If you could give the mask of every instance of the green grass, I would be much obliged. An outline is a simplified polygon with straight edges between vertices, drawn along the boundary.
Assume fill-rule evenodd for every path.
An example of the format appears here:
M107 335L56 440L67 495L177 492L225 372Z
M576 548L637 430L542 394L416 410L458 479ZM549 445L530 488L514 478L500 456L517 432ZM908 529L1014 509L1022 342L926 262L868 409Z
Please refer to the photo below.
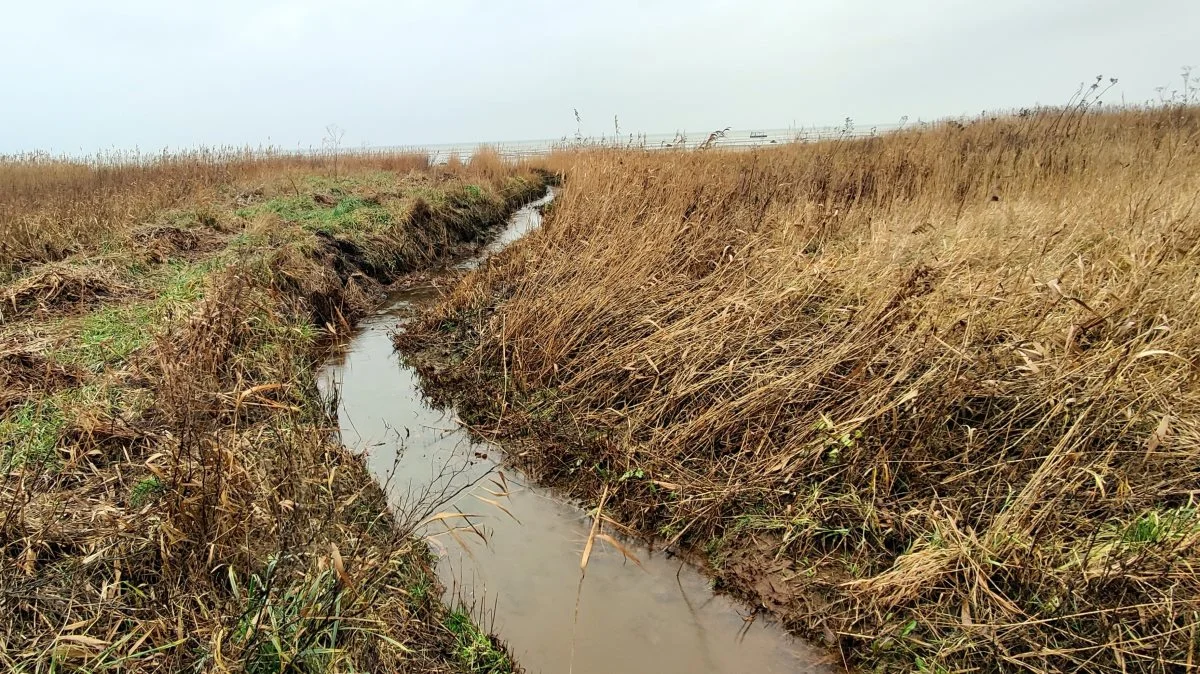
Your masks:
M153 295L153 299L126 304L102 307L80 318L67 318L57 323L55 328L67 337L65 344L46 354L51 360L96 372L125 363L138 351L146 346L167 321L183 315L203 296L205 276L223 262L219 259L212 259L199 263L174 263L153 266L131 265L125 270L131 280ZM55 449L66 426L68 414L81 408L98 407L109 413L118 408L128 411L143 405L132 391L89 385L60 390L37 401L26 402L9 409L0 419L0 466L5 470L31 463L43 464L51 468L57 467L58 459Z
M135 416L154 403L145 391L108 387L89 384L81 386L62 389L40 399L27 401L11 408L0 417L0 471L7 471L28 464L40 464L52 470L59 467L59 457L55 450L75 411L86 408L101 409L106 413L122 416Z
M409 188L406 192L407 196L421 199L433 209L437 210L447 206L448 202L448 195L445 189L419 185Z
M0 445L4 448L0 458L0 469L6 472L22 465L33 463L51 465L57 463L55 448L65 422L63 410L55 400L47 399L40 401L28 401L8 411L0 421Z
M332 207L316 203L312 195L276 197L260 205L238 210L237 215L248 219L264 213L273 213L285 222L297 224L307 231L325 233L331 235L350 232L379 231L394 225L394 219L391 212L379 203L356 196L344 196Z
M217 213L208 207L201 206L196 208L182 209L174 209L163 212L158 217L158 221L166 225L187 229L199 227L214 227L219 221Z
M447 629L456 636L456 656L462 665L472 674L510 674L513 670L513 664L508 655L494 644L492 640L475 624L467 613L461 610L456 610L449 613L444 623Z
M78 322L75 341L50 355L57 360L95 371L125 363L131 355L148 344L154 334L166 320L182 314L203 296L203 278L222 263L219 257L199 263L173 263L147 270L137 270L142 284L158 294L153 300L99 308Z
M183 263L179 262L166 265L160 285L161 291L157 300L160 304L173 305L179 305L193 302L203 297L203 279L210 272L224 264L224 260L218 257L195 263Z
M65 350L68 355L65 360L93 370L101 369L105 364L114 365L123 362L133 353L146 345L151 335L151 326L155 321L155 312L152 304L145 303L133 305L103 308L86 317L81 325L78 342Z
M1195 531L1200 524L1193 508L1177 508L1163 511L1155 510L1148 511L1125 527L1121 534L1121 539L1127 546L1135 548L1171 542Z
M520 176L509 176L504 181L501 191L504 196L510 196L525 195L536 188L528 181Z
M164 491L165 486L157 476L153 476L140 480L131 490L129 501L130 506L134 508L139 508L157 498Z
M455 209L467 209L478 206L485 205L498 208L502 205L500 196L493 194L474 184L464 184L446 191L446 201Z
M204 295L204 277L223 262L219 258L197 263L178 262L156 266L131 265L125 270L132 280L155 297L151 300L102 307L80 318L68 318L56 323L55 330L68 336L63 345L45 354L52 360L96 372L127 362L132 355L147 345L165 322L183 314ZM108 410L131 403L132 397L126 393L91 385L58 391L40 400L23 403L7 411L0 420L0 467L7 469L29 463L57 464L55 449L66 422L67 413L82 407L99 405Z
M239 217L249 220L264 214L273 214L286 223L298 225L306 231L324 233L332 236L383 232L395 227L403 216L403 204L420 198L435 209L449 207L455 209L500 208L501 197L482 186L474 184L459 184L446 188L436 188L421 184L397 186L395 175L380 173L349 179L333 180L317 177L306 180L304 190L276 197L265 202L235 211ZM337 201L332 205L318 203L313 193L331 195ZM514 190L529 189L522 181L511 184ZM386 199L387 204L381 203L380 198Z

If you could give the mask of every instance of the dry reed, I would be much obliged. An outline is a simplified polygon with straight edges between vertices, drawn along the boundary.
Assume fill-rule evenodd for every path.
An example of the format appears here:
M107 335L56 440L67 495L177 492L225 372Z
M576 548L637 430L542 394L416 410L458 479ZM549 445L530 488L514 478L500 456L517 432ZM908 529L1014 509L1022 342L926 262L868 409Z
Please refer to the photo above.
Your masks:
M791 628L823 637L855 663L907 671L1177 671L1194 666L1200 622L1200 518L1195 507L1200 490L1200 213L1200 109L1171 106L1102 112L1079 107L943 124L869 139L823 142L744 152L581 151L551 158L568 180L544 228L467 279L424 325L442 338L451 325L472 355L455 372L460 405L489 413L512 434L535 433L543 440L523 456L539 477L591 498L610 487L609 508L645 530L707 554L720 584L775 612Z

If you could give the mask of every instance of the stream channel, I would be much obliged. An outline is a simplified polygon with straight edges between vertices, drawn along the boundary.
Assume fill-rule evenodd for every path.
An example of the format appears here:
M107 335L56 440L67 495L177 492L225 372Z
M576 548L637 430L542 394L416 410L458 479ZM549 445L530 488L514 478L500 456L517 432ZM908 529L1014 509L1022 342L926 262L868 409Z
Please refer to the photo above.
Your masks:
M518 470L503 466L501 448L472 439L453 413L432 408L421 391L419 375L394 351L391 335L418 308L437 299L438 291L432 284L392 293L376 314L362 321L352 338L322 368L318 382L327 396L336 390L341 441L349 449L366 453L370 469L388 491L394 509L411 513L418 503L455 495L438 510L480 514L471 520L486 537L486 542L469 530L447 534L448 525L463 526L463 521L433 521L424 532L439 555L438 574L449 592L448 601L484 609L489 616L484 625L507 643L518 663L532 674L583 674L685 672L708 673L835 672L824 651L793 638L764 617L748 621L749 608L711 590L708 580L699 570L639 541L625 539L622 544L641 562L640 567L604 541L596 540L580 591L580 561L592 520L581 507L529 481ZM458 267L473 268L541 224L540 207L554 198L552 193L518 211L479 254ZM481 499L501 503L502 509Z

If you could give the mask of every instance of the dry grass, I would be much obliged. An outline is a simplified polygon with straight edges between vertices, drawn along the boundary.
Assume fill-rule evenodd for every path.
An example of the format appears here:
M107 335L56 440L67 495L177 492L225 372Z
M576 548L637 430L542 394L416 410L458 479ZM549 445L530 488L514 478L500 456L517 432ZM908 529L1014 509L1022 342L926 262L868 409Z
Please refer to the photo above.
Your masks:
M194 201L212 191L246 191L257 181L333 171L333 157L325 155L304 156L247 150L203 150L187 153L154 155L116 154L77 159L34 154L0 157L0 267L12 267L62 258L129 230L160 211ZM386 170L403 174L428 168L428 156L417 153L345 153L337 157L338 171Z
M798 145L753 152L586 151L555 156L568 181L544 228L471 276L425 325L441 337L452 328L472 354L454 376L468 385L459 402L489 414L488 427L541 435L542 443L525 457L541 477L592 498L608 487L610 507L647 531L707 552L720 583L779 614L791 628L823 636L853 662L905 671L1178 671L1198 663L1200 496L1200 212L1200 109L1176 106L1108 112L1055 110L907 131L873 139Z
M330 437L331 420L313 374L333 340L371 307L381 284L446 260L521 203L541 193L542 177L516 165L491 178L469 170L446 176L424 167L424 158L340 156L337 179L318 166L315 174L290 160L258 159L226 163L170 156L145 166L83 167L19 162L3 168L23 186L4 195L5 251L11 277L0 289L0 470L0 666L9 671L460 671L469 665L453 659L459 636L449 627L425 546L412 538L413 524L392 518L382 491L359 460Z
M510 164L494 148L487 146L482 146L472 153L466 165L466 169L491 180L501 180L510 170Z

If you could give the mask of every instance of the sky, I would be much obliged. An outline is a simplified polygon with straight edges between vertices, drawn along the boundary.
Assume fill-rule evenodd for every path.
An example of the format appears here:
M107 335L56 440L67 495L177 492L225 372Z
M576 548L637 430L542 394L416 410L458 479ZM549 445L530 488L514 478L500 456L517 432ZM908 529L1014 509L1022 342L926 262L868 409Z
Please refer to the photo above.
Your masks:
M1144 102L1161 86L1177 86L1181 66L1200 65L1200 2L1195 0L805 1L662 0L542 1L524 0L288 0L174 0L29 0L5 4L0 27L0 154L36 150L81 154L111 148L151 150L221 145L319 146L329 123L345 129L343 145L397 145L560 138L580 131L586 135L611 134L615 115L624 134L834 125L850 116L858 127L1063 102L1084 82L1101 75L1120 78L1105 102Z

